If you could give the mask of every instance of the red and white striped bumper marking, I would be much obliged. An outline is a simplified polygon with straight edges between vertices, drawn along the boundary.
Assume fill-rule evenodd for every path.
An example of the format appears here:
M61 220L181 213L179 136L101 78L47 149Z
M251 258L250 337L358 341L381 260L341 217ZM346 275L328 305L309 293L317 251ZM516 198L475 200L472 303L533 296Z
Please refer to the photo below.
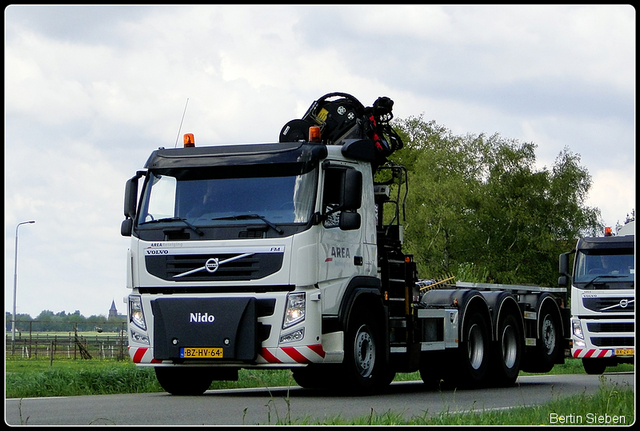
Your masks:
M580 358L578 359L587 358L605 358L613 356L614 351L610 349L609 350L593 349L573 349L572 353L574 358Z
M306 364L311 363L323 362L325 357L325 353L320 344L314 345L295 347L263 348L258 356L257 361L259 363L275 363L279 364L296 363Z
M324 362L325 354L321 344L307 346L297 347L267 348L262 348L256 362L261 363L287 364L289 363L293 364L297 363L304 364L319 362ZM129 347L129 353L134 363L161 363L161 361L154 359L152 349L145 347Z
M161 363L161 361L155 360L153 357L152 349L145 347L138 348L134 347L129 347L129 353L134 363Z

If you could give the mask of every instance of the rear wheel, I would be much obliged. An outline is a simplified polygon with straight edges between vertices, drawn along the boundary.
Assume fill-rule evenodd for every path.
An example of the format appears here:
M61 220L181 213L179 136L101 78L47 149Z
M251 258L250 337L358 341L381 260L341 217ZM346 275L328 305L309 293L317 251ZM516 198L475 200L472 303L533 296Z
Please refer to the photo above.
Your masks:
M540 337L537 341L538 349L538 356L539 372L547 372L551 370L557 361L560 354L563 354L562 347L562 334L560 326L560 322L556 312L550 305L542 307L540 313L541 317L540 324Z
M464 324L463 331L463 341L459 345L457 359L459 366L455 368L460 372L457 384L464 386L479 386L484 384L487 377L489 365L489 333L487 321L482 314L477 311L471 310L469 315Z
M489 373L490 345L489 324L482 313L475 310L469 310L460 334L462 341L458 344L458 348L450 353L444 353L441 357L447 358L445 368L445 374L438 378L445 388L454 387L476 387L484 385ZM425 370L421 370L422 381L428 382L423 375ZM433 385L433 376L430 381Z
M448 351L437 351L424 353L421 358L419 369L420 376L427 388L432 389L447 389L456 382L453 378L455 375L455 359L453 355L458 352L446 350Z
M494 347L493 375L493 382L499 386L508 386L513 385L518 376L523 347L521 330L517 320L511 313L500 319L498 330L498 339Z
M164 390L174 395L201 395L209 388L213 380L213 374L210 369L204 368L168 367L155 367L155 371L158 381Z

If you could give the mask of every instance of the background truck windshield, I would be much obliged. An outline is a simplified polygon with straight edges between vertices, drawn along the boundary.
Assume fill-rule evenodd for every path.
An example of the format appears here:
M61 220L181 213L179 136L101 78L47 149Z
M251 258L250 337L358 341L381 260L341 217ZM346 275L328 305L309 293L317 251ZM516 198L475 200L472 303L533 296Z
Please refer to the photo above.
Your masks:
M144 190L138 223L146 223L168 218L180 218L198 226L218 224L222 222L229 223L234 217L256 215L263 217L275 224L308 223L314 207L317 170L308 173L295 176L246 177L238 178L209 178L187 179L166 175L156 175L150 173L149 180Z
M575 282L582 283L586 283L595 279L608 282L623 281L634 281L635 270L633 249L617 249L613 250L597 250L579 251L577 257L575 275Z

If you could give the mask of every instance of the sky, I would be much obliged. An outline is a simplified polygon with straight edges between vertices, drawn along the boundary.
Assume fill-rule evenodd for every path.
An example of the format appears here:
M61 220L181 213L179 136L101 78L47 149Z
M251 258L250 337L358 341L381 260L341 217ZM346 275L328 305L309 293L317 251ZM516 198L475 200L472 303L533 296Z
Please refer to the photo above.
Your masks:
M17 313L35 317L43 310L105 316L113 300L120 313L124 313L126 254L130 239L121 236L124 184L145 163L151 151L161 146L172 148L181 134L194 133L197 146L255 142L277 142L281 127L291 119L300 118L313 101L330 92L350 93L368 107L381 95L393 99L396 119L422 115L458 135L483 133L535 144L538 168L550 167L565 148L581 156L581 163L594 181L585 205L600 208L603 224L614 226L635 209L635 140L636 12L631 6L498 6L336 6L13 6L5 7L5 144L4 148L5 238L5 310L12 312L16 233L18 229ZM16 226L31 219L36 223Z

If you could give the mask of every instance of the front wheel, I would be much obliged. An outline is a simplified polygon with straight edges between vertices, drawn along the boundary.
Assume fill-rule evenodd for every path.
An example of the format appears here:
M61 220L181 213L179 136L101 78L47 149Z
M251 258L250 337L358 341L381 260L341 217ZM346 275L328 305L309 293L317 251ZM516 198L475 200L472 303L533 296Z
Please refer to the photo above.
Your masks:
M201 395L209 388L213 380L213 374L210 369L204 368L168 367L155 367L155 371L158 381L164 390L174 395Z
M589 358L583 358L582 363L586 373L590 375L599 375L603 374L605 370L607 365L605 361L597 359Z
M340 371L338 365L328 364L310 364L303 368L295 368L292 370L293 378L299 386L309 389L324 389L332 387L336 382L336 377Z
M348 328L345 344L345 355L343 366L346 387L359 392L379 390L390 383L394 376L389 370L385 358L381 333L373 320L360 313L352 318Z

